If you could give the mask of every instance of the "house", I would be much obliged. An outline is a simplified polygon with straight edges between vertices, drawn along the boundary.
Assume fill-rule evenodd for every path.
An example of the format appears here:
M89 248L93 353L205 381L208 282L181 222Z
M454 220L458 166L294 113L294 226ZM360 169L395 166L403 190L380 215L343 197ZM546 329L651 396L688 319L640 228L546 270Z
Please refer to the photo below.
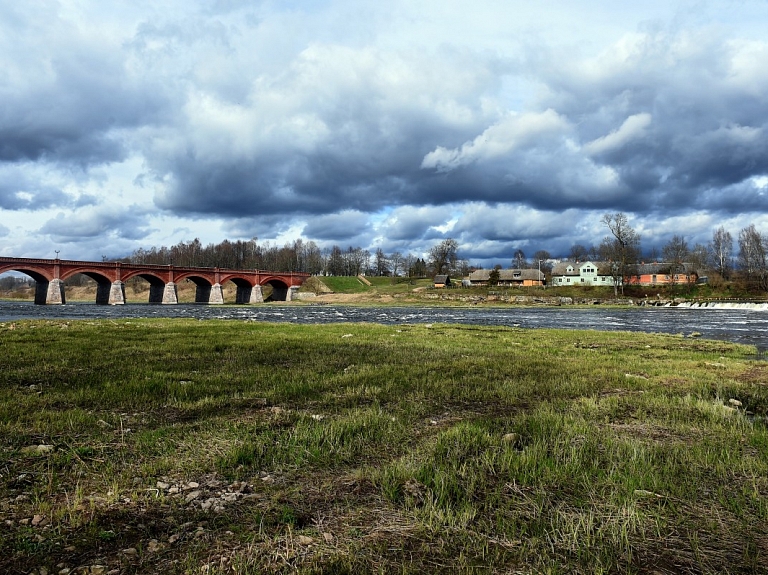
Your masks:
M438 288L443 288L451 286L451 281L449 275L435 275L433 282L433 287Z
M556 264L553 268L551 275L551 284L554 286L568 286L577 285L584 286L588 285L595 286L614 286L614 279L612 273L612 267L610 262L595 262L589 261L583 262L567 261L563 261Z
M648 286L657 285L682 284L697 283L699 277L697 271L691 263L682 263L677 266L671 263L656 262L654 263L642 263L634 266L634 274L628 276L625 280L626 284Z
M499 269L499 280L497 285L502 286L522 287L541 286L545 284L545 274L536 269ZM469 280L473 286L478 286L489 285L491 270L487 269L481 269L470 273Z

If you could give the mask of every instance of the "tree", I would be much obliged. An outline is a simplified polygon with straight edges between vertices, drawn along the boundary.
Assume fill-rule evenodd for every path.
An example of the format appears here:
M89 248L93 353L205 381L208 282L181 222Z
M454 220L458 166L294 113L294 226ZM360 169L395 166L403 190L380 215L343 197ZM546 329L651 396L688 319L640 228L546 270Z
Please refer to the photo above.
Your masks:
M533 257L533 261L536 267L541 269L545 273L551 272L552 265L547 260L551 259L551 255L548 251L544 250L539 250L534 253Z
M494 267L489 274L489 281L488 279L489 286L498 286L500 279L500 273L498 267Z
M381 248L377 248L377 249L374 255L374 267L375 275L380 276L384 276L389 275L390 271L390 262L389 260Z
M618 286L621 286L622 296L624 292L624 278L628 276L631 266L636 263L640 250L640 236L629 224L625 213L606 213L600 221L607 226L611 235L606 237L601 244L600 248L602 259L610 262L614 288L614 295L618 295Z
M583 261L588 259L589 252L586 247L580 244L576 244L571 247L568 258L573 261Z
M674 235L662 249L662 255L665 261L670 264L670 275L674 286L676 277L681 273L685 273L685 263L689 256L689 249L686 241L683 236Z
M438 274L447 273L454 268L458 258L457 254L458 248L458 244L456 240L449 238L442 241L438 244L432 247L429 252L429 264L434 274Z
M688 259L697 275L704 275L701 273L708 268L709 254L709 249L704 244L697 243L690 251ZM692 281L692 277L689 275L689 281Z
M391 268L391 272L393 277L397 277L403 269L404 264L405 260L400 252L396 251L389 255L389 261Z
M522 269L527 267L527 260L525 255L522 249L518 249L514 254L512 262L512 267L518 269Z
M740 250L739 255L739 262L741 271L748 281L752 283L762 290L768 290L768 238L763 234L759 233L753 224L740 231L738 241Z
M730 233L722 226L714 231L712 240L709 244L709 249L715 270L725 279L729 279L731 274L733 251L733 239Z

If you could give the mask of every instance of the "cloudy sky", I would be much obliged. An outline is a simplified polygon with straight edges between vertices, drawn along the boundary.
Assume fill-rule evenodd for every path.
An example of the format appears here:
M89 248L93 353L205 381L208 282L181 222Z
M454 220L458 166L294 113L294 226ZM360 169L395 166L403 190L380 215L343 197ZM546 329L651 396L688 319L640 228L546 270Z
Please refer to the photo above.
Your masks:
M578 0L391 0L387 2L363 0L0 0L0 255L15 256L84 259L125 256L135 249L199 238L203 243L255 238L281 243L301 237L320 244L420 253L445 237L454 237L471 263L509 263L515 250L567 253L573 243L596 244L607 234L599 221L605 212L623 211L642 236L643 247L660 246L675 232L692 243L709 241L714 228L723 225L735 235L750 222L768 233L768 0L610 2Z

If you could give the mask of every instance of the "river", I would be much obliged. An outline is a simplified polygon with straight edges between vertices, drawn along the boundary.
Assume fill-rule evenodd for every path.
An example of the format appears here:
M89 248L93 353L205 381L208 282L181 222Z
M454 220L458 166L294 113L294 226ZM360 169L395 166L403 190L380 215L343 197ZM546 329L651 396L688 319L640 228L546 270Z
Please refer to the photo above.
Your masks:
M447 307L364 307L333 305L281 305L277 303L243 306L231 306L132 304L121 306L101 306L85 303L50 306L35 305L31 302L16 302L2 301L0 305L0 322L28 319L72 319L177 318L218 319L305 323L369 322L387 324L434 323L450 323L509 326L525 328L550 328L635 331L690 335L695 332L705 338L723 340L756 346L761 355L768 351L768 309L733 309L668 307L663 308L629 307L625 308L593 306L588 308L554 307L475 307L469 308Z

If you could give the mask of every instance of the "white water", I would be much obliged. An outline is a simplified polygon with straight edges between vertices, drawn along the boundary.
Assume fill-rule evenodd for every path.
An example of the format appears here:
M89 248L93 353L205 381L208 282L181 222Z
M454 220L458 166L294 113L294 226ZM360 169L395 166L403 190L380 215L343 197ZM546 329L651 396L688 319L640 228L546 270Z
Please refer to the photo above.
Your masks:
M729 302L686 302L675 305L671 305L670 307L688 308L699 309L705 308L712 309L738 309L760 311L768 311L768 303Z

